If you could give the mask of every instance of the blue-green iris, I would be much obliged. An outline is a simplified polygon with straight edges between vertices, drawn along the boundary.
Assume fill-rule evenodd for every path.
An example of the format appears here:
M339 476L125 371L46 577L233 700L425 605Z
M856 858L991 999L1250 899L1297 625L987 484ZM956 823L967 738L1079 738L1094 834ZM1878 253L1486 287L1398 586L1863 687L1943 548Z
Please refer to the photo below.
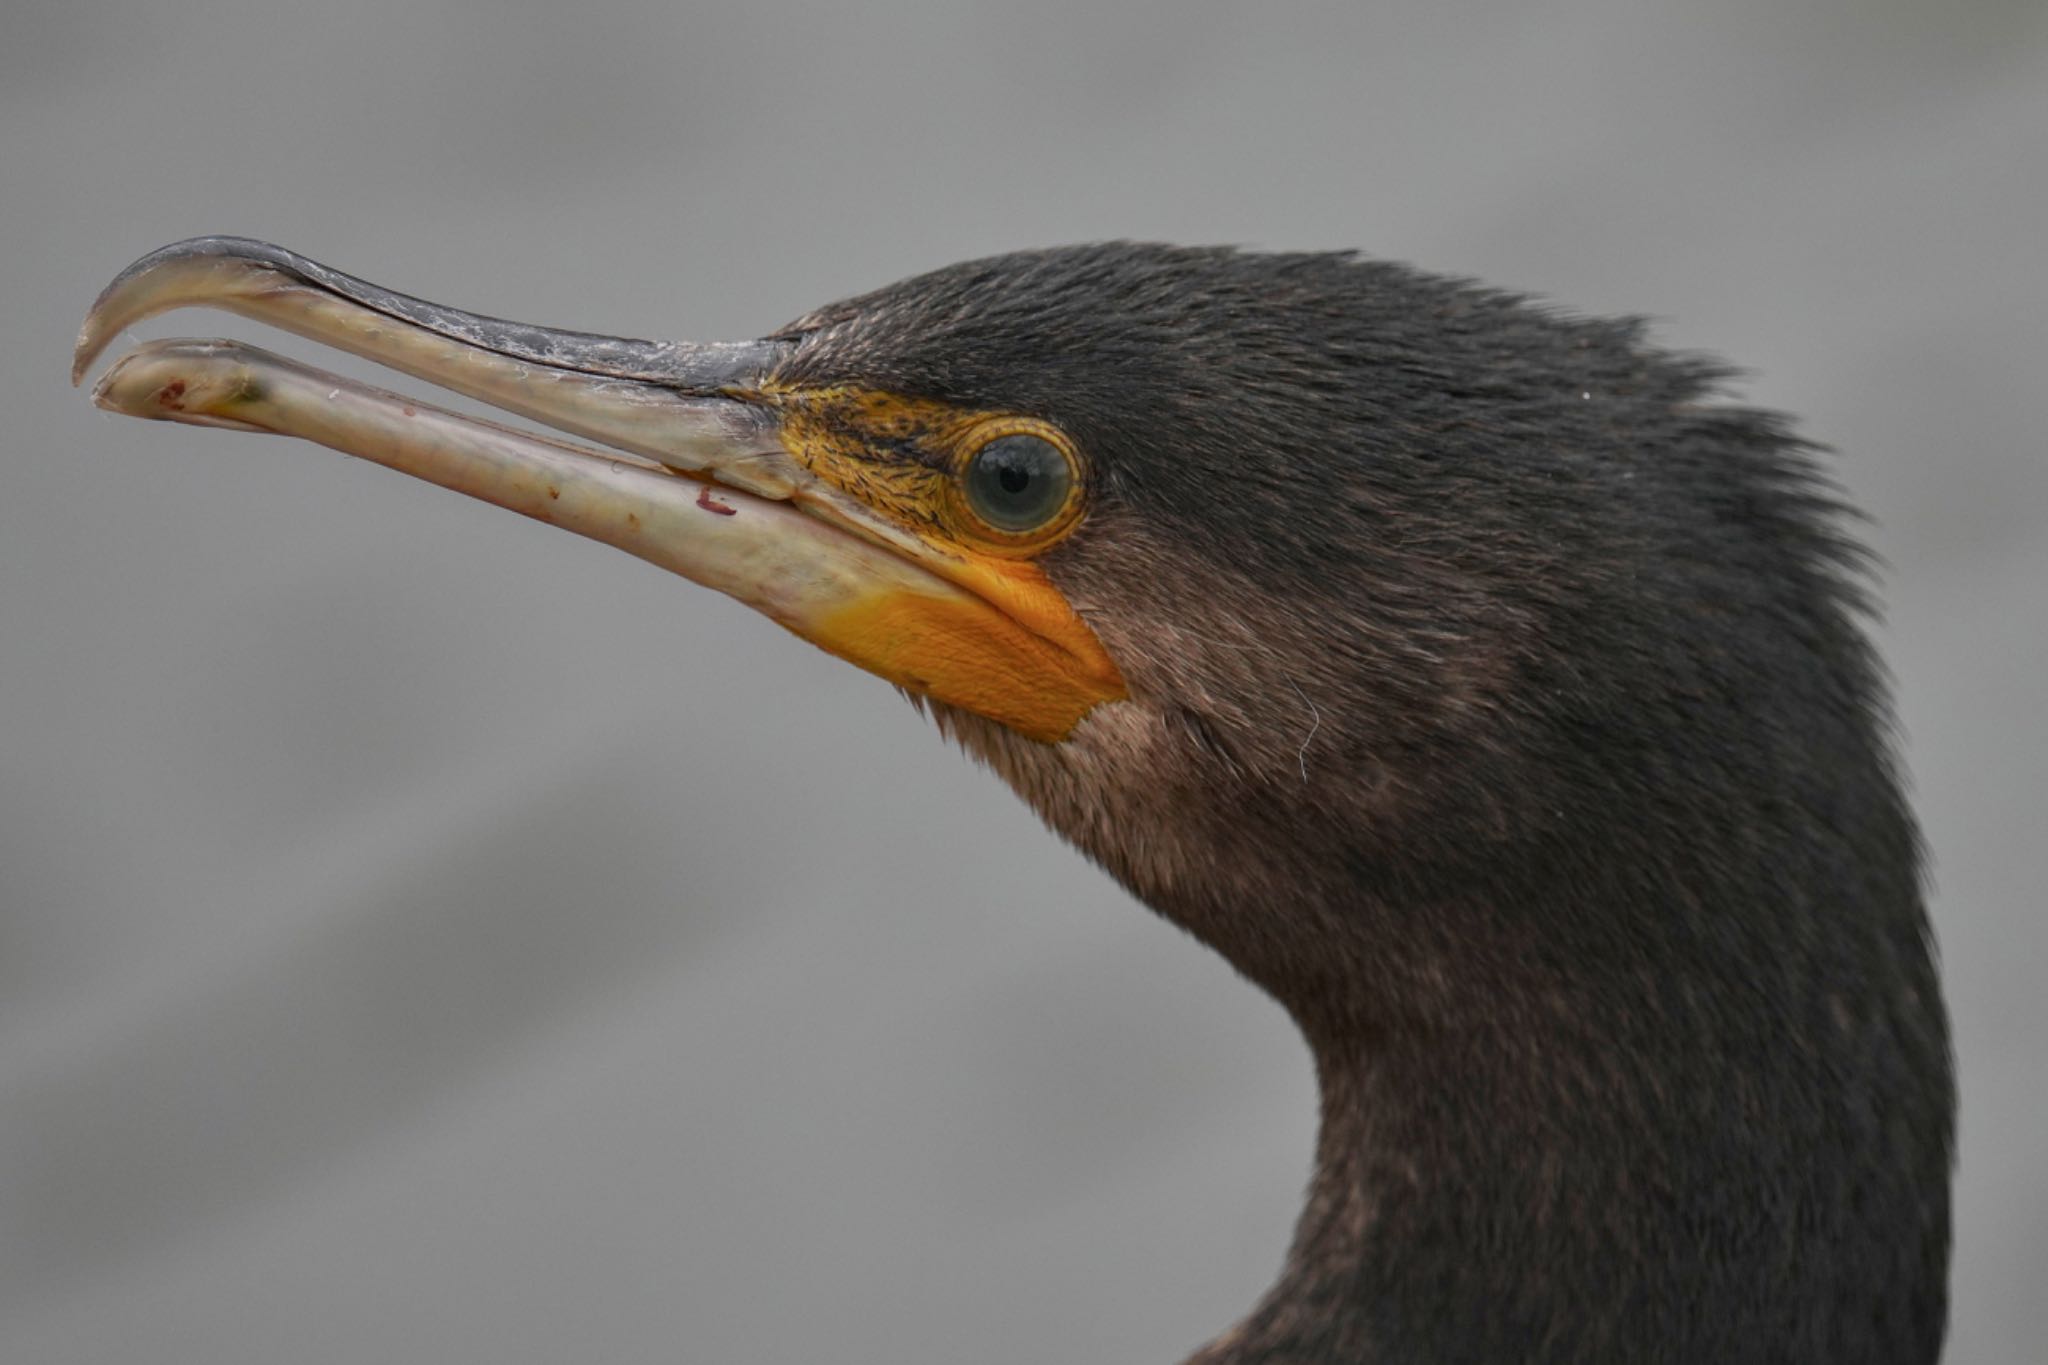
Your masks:
M1074 475L1066 455L1046 438L1028 434L1012 434L992 440L975 453L965 469L964 486L971 509L991 526L1004 532L1021 533L1037 530L1055 518L1067 503Z

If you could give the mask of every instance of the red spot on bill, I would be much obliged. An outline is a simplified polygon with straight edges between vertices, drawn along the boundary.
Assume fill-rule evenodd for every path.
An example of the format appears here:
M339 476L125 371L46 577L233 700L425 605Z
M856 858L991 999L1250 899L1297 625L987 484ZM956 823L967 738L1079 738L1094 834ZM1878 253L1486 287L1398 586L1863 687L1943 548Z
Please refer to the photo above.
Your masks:
M180 411L184 409L183 399L187 389L186 381L174 380L160 388L155 396L155 402L163 408L174 411Z
M701 489L695 504L706 510L720 515L729 516L736 515L737 509L729 505L720 502L713 498L710 486L706 485Z

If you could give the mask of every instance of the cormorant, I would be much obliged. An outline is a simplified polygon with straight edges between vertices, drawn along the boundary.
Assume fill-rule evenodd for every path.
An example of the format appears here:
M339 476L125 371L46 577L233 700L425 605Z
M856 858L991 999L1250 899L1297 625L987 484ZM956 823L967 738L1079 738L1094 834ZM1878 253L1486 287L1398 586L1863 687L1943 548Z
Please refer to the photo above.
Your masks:
M94 400L132 415L304 436L618 546L748 602L796 633L900 686L1067 838L1162 915L1210 944L1289 1011L1313 1052L1323 1112L1307 1205L1275 1288L1191 1363L1476 1362L1931 1362L1943 1336L1954 1087L1911 817L1901 794L1880 669L1861 628L1866 567L1817 454L1781 417L1721 400L1721 366L1647 345L1638 323L1571 317L1507 293L1346 254L1266 254L1121 243L1024 252L956 265L815 312L757 342L690 346L510 324L389 292L267 244L212 237L160 249L115 279L85 322L78 372L127 324L179 304L225 307L445 385L607 449L482 423L226 341L145 343L101 379Z

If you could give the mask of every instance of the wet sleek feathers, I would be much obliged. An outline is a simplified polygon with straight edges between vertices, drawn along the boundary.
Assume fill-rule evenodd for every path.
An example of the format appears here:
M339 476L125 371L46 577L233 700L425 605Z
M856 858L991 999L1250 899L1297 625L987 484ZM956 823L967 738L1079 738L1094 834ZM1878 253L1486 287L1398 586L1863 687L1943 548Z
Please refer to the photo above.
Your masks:
M1499 292L1343 255L1263 255L1114 244L995 257L920 277L801 319L778 382L850 384L1039 416L1062 426L1092 462L1090 518L1042 561L1124 670L1132 699L1093 712L1064 745L1042 746L945 707L938 718L1067 836L1161 913L1211 944L1290 1009L1315 1052L1325 1109L1316 1176L1288 1263L1268 1300L1195 1359L1206 1363L1378 1361L1929 1362L1943 1335L1953 1097L1945 1027L1921 903L1918 843L1890 752L1883 681L1859 626L1863 565L1815 453L1778 417L1721 401L1719 365L1647 346L1637 323L1575 319Z

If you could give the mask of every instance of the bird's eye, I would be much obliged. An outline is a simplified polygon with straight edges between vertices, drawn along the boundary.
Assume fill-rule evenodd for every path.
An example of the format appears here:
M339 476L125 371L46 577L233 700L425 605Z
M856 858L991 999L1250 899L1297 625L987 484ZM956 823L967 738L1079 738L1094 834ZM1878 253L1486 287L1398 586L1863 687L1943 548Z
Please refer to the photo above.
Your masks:
M1072 460L1064 450L1044 437L1027 433L1003 434L979 447L969 459L961 477L966 500L973 513L995 531L1015 535L1036 532L1049 525L1071 506L1076 475Z

